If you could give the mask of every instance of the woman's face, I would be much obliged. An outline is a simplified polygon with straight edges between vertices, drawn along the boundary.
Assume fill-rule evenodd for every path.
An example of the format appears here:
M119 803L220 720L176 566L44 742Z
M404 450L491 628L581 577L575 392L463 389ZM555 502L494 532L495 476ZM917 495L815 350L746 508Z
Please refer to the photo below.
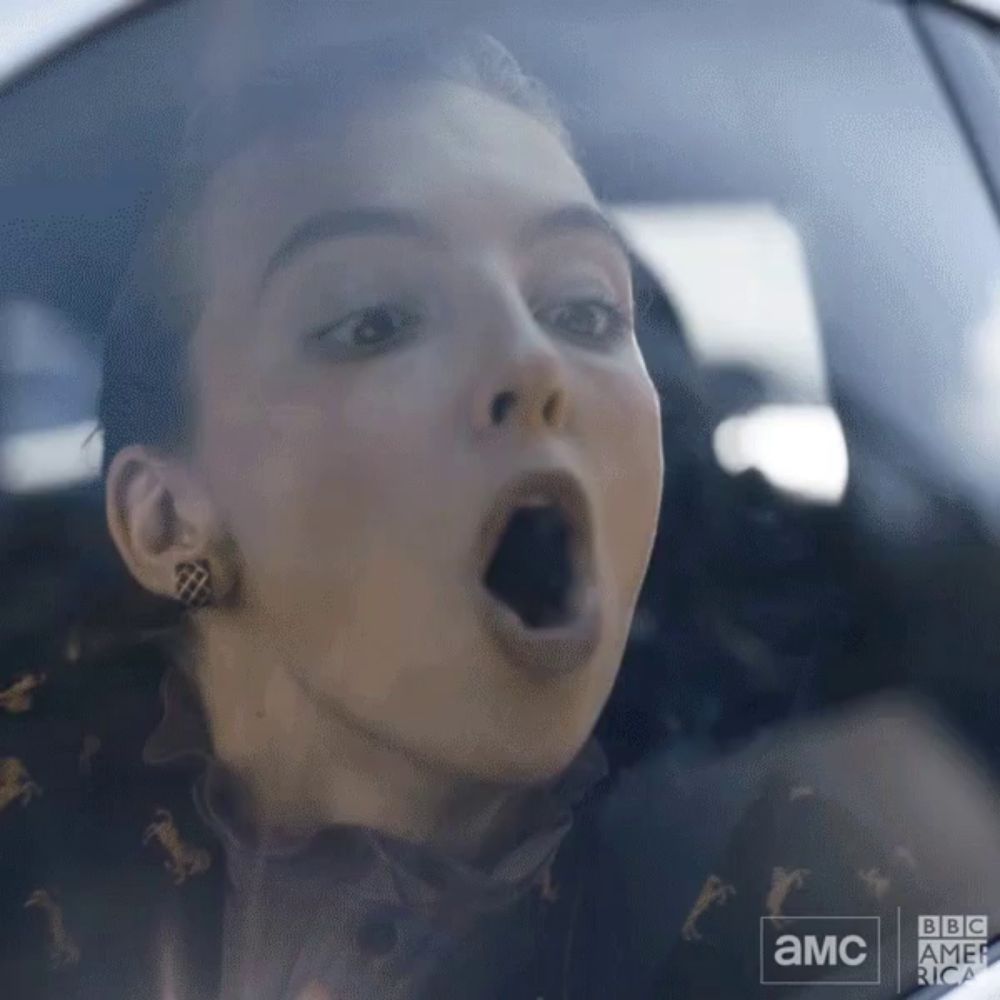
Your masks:
M547 128L520 111L460 85L426 84L370 106L346 132L261 142L226 165L213 179L200 219L211 286L190 353L199 414L195 466L241 555L242 600L237 613L323 711L394 746L456 772L501 780L532 780L560 771L585 741L616 677L636 596L646 568L660 498L661 456L658 403L633 335L629 268L578 168Z

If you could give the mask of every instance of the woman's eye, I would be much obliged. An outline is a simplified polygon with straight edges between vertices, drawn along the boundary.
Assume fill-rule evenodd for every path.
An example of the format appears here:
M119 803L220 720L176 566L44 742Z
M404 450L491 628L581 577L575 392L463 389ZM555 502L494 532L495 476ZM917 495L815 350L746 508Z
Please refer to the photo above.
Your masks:
M547 325L574 338L601 344L612 342L624 334L628 328L628 320L621 308L601 300L587 299L569 301L544 310L540 314L539 318Z
M336 322L317 331L316 338L322 342L335 344L344 349L376 350L393 342L409 332L419 321L419 316L412 311L399 306L384 304L353 311Z

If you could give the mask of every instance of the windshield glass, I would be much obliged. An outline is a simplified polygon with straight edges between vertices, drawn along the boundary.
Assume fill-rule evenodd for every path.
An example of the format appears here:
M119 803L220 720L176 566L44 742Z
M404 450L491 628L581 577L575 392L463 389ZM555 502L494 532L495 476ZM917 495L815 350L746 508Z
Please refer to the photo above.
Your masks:
M600 4L230 4L67 4L43 18L8 12L0 74L0 663L0 976L16 997L411 998L789 997L840 984L851 996L888 997L974 978L986 964L1000 913L997 572L1000 495L1000 239L991 144L978 140L960 47L936 48L936 30L994 38L979 14L876 0L778 0Z

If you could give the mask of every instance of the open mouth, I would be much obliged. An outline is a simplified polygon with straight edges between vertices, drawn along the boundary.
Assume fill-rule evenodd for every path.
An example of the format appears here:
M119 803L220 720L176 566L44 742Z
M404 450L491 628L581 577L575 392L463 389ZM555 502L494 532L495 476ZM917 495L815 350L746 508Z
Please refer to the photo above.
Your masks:
M522 506L515 509L501 536L484 578L487 590L498 600L515 612L525 626L532 628L543 628L564 624L571 616L571 599L576 575L571 554L571 527L565 514L557 505Z
M587 573L589 536L584 498L575 481L568 477L553 474L523 479L500 504L493 518L493 543L483 574L483 583L489 594L516 615L526 629L558 628L572 622L579 612L581 585Z

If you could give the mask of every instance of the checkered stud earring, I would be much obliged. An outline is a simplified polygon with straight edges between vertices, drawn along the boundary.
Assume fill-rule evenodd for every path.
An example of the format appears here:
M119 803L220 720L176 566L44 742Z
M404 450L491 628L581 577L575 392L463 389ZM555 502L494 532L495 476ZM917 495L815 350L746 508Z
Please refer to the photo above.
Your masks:
M202 608L211 604L214 598L209 561L204 558L188 562L181 562L175 565L175 591L177 599L188 609Z

